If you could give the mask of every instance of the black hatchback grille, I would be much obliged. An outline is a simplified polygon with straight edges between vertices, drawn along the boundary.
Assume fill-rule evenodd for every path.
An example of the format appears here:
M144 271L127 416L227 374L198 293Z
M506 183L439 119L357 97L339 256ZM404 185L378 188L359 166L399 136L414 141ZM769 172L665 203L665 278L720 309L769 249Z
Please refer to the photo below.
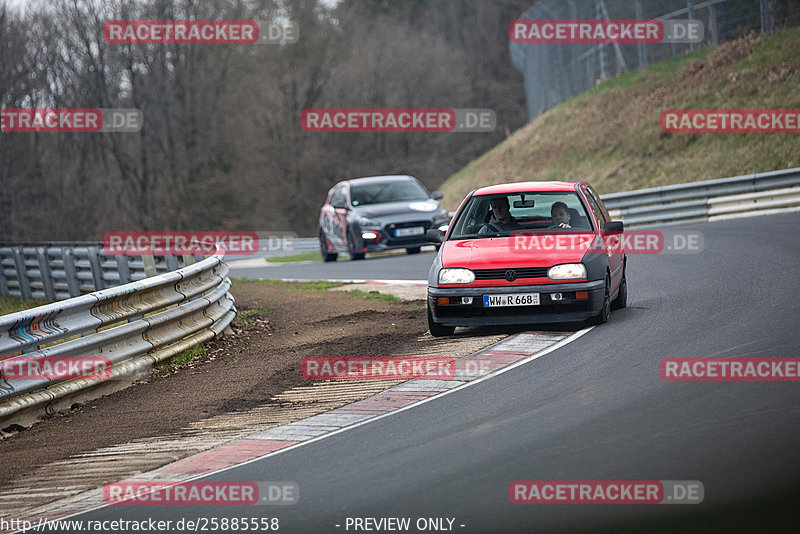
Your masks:
M474 270L476 280L507 279L506 271L514 271L515 275L515 279L524 278L529 278L546 277L549 269L548 267L535 267L531 268L510 268Z
M428 221L416 221L397 223L386 225L384 229L389 237L390 241L400 242L407 241L416 241L425 240L425 232L431 227L432 223L429 219ZM411 228L414 227L422 227L424 231L422 234L407 236L396 236L394 232L398 229Z
M391 231L398 228L404 228L417 227L421 226L427 228L431 227L431 220L425 221L414 221L390 224L386 226L386 231Z

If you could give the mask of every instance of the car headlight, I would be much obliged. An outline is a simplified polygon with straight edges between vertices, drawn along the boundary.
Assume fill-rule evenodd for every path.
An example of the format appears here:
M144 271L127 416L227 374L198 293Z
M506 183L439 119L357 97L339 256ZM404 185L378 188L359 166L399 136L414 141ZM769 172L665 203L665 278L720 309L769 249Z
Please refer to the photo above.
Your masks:
M471 270L462 268L445 268L440 270L438 280L439 284L468 284L474 282L475 276Z
M582 279L587 278L587 272L585 266L581 263L571 263L569 264L562 264L551 267L548 271L548 278L555 280Z
M447 231L449 228L449 223L446 223L439 226L438 229L443 232L447 232Z
M362 226L379 227L381 226L381 222L370 218L361 216L357 219L357 223Z

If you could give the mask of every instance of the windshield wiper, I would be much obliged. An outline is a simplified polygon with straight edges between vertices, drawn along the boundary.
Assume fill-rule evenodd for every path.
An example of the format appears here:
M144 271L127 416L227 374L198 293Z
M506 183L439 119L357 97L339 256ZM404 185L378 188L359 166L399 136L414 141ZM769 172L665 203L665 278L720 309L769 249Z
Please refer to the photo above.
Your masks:
M507 234L498 233L494 233L472 234L466 234L454 236L453 235L452 239L478 239L496 237L501 237L509 235Z

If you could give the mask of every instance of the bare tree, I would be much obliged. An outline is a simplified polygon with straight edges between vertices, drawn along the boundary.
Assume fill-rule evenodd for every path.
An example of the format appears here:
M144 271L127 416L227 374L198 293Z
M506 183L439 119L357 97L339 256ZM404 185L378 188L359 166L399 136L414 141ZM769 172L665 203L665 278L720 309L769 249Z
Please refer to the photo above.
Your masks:
M313 234L318 210L330 185L341 178L378 173L411 173L433 187L502 137L502 131L486 134L390 133L326 134L303 132L299 121L303 110L315 107L489 107L510 118L517 108L522 125L521 84L495 62L507 60L503 25L512 14L504 2L417 2L386 7L361 0L346 0L334 6L314 0L32 0L26 10L24 27L12 11L0 9L0 61L0 102L5 107L135 108L143 112L144 126L139 133L4 134L0 150L0 239L98 239L108 230L271 229ZM257 20L267 22L295 21L301 31L296 44L260 45L110 44L103 39L103 26L107 20L187 20ZM454 31L449 25L470 27Z

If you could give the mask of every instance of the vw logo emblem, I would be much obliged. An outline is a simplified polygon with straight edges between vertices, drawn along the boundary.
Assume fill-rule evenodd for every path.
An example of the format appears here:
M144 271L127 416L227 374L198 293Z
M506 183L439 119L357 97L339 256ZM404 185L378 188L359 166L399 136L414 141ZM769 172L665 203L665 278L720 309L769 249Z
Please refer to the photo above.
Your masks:
M505 273L505 279L510 282L515 280L517 278L517 274L515 270L513 269L507 269Z

